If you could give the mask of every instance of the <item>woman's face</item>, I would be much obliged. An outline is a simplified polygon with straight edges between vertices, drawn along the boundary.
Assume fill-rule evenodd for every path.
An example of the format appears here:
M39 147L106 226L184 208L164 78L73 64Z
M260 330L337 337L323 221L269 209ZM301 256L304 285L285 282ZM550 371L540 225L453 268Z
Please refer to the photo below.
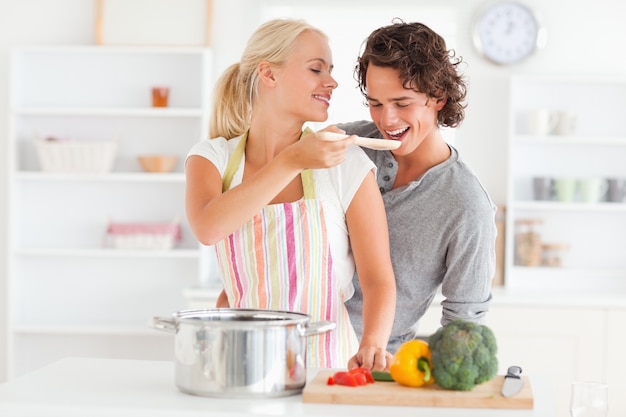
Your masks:
M399 71L393 68L376 66L369 64L366 76L367 94L367 100L372 120L386 139L401 141L401 147L391 152L395 155L408 155L417 149L423 141L438 130L437 119L438 112L446 102L442 100L438 102L424 94L404 87L399 76Z
M331 75L333 67L331 50L327 41L323 36L316 32L306 30L298 38L293 52L282 67L276 70L277 90L278 98L276 104L283 107L284 111L297 117L303 122L308 121L325 121L328 117L328 109L332 93L338 84Z

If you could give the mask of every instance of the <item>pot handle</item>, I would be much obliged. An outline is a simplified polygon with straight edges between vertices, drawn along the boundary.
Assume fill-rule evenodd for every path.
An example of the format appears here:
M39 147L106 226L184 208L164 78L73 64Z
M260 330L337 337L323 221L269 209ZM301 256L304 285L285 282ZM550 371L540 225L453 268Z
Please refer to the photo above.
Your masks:
M319 322L308 323L305 329L304 337L325 333L332 330L336 328L336 323L332 321L317 321Z
M177 331L177 323L175 319L171 318L159 317L156 316L151 319L150 326L158 330L174 333Z

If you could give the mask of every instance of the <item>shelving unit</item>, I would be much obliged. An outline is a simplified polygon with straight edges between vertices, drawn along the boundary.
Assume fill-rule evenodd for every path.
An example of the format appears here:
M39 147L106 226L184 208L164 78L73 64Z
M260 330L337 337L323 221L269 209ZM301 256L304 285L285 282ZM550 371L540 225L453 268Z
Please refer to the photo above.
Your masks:
M183 160L190 147L208 132L208 106L211 87L211 52L205 48L68 46L20 48L11 51L8 179L10 192L7 281L7 359L9 379L66 356L88 356L170 360L173 356L173 339L148 327L151 316L168 314L188 307L184 290L206 280L205 248L200 247L185 222ZM40 171L33 138L50 136L76 140L117 140L118 150L112 172L103 174L56 174ZM103 243L108 222L167 222L177 218L182 222L182 239L173 250L123 250L106 248ZM141 154L176 154L180 160L174 172L162 174L144 173L135 158ZM154 84L170 86L169 108L151 108L151 88Z
M626 79L608 79L604 77L517 76L512 78L510 94L509 173L507 207L507 229L505 263L507 288L537 290L626 292L626 257L622 256L626 243L626 203L601 201L593 203L580 202L536 201L533 192L533 177L539 177L583 179L592 177L611 178L626 178L626 126L623 122L626 112ZM541 238L542 243L566 243L570 245L561 267L515 265L516 236L515 226L518 219L538 219L542 221ZM529 112L538 109L573 112L579 117L576 129L571 135L530 135L526 117Z

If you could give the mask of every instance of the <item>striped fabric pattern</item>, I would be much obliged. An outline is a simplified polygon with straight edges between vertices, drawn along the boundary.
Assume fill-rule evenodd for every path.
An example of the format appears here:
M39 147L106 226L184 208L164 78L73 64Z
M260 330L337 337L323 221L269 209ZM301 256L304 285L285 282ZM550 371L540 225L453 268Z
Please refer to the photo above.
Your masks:
M297 202L271 205L266 207L239 230L215 245L222 274L222 280L231 306L235 308L257 308L296 311L310 315L312 321L331 320L337 324L337 329L320 335L307 337L307 367L345 367L350 356L356 352L358 343L343 302L343 297L335 282L330 249L325 226L323 209L317 199L304 199Z

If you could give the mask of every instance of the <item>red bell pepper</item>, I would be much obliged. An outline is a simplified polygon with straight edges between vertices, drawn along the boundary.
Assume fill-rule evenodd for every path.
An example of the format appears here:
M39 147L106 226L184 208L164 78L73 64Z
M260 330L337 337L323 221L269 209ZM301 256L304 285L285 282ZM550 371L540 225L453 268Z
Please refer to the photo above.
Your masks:
M370 370L366 368L357 367L359 368L353 368L348 372L354 375L363 375L365 378L366 383L374 383L375 381Z
M355 368L349 371L340 371L336 372L333 376L329 377L327 381L327 385L340 385L353 387L365 385L368 383L373 383L374 381L370 371L364 368Z
M348 372L344 371L340 371L335 373L332 377L332 382L330 385L336 384L341 385L355 387L358 385L356 380L353 375Z

